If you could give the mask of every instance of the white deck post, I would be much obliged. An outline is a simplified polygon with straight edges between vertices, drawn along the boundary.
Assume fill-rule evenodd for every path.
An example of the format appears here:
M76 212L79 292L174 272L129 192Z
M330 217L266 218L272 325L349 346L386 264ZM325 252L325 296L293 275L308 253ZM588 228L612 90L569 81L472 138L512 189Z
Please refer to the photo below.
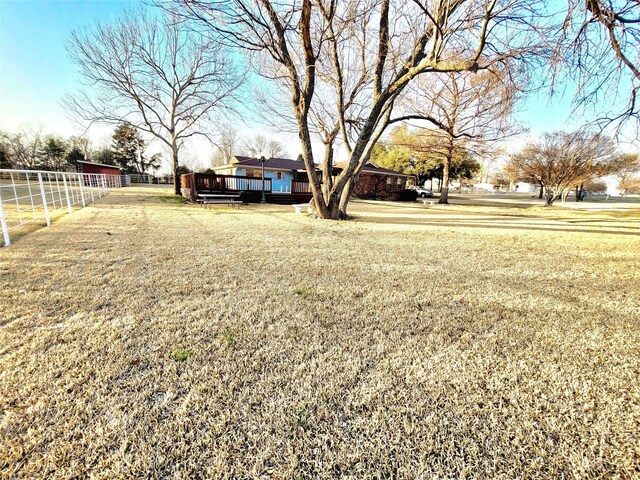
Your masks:
M63 182L64 186L67 204L68 209L68 213L72 213L73 212L70 199L69 194L68 186L65 173L62 173Z
M43 208L47 226L50 226L51 224L47 201L42 177L42 173L38 172L40 173L37 174L43 206Z

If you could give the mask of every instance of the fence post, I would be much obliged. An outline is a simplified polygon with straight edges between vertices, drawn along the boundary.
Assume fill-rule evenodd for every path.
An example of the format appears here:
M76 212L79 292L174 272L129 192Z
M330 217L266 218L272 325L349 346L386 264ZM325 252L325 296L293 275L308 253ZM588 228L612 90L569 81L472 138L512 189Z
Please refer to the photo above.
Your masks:
M73 212L70 199L69 194L68 186L65 173L62 173L63 182L65 191L66 198L67 202L68 212L70 214Z
M39 172L37 175L43 204L44 213L46 221L47 226L50 226L51 224L47 201L42 177L42 173Z
M5 215L2 200L0 196L0 225L2 229L5 247L10 245L10 239Z
M83 185L84 181L84 175L79 173L77 175L80 188L82 204L83 207L86 207L85 197Z
M89 184L89 189L92 203L96 202L95 201L94 194L94 189L93 185L92 176L90 173L86 178L88 178Z

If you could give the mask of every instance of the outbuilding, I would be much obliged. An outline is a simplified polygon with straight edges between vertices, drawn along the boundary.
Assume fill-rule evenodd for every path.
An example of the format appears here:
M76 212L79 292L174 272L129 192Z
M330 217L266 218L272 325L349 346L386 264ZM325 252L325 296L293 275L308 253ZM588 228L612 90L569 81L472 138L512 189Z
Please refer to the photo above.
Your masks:
M91 174L119 175L121 175L120 168L117 166L104 164L85 161L77 161L80 173Z

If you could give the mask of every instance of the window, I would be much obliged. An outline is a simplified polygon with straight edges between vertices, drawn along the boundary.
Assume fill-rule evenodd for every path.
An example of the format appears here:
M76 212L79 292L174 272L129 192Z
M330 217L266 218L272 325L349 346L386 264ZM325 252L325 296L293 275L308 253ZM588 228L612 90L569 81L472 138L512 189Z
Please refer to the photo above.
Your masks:
M386 190L388 191L392 190L392 178L388 176L386 178Z
M283 180L284 178L284 173L282 172L276 172L276 180Z

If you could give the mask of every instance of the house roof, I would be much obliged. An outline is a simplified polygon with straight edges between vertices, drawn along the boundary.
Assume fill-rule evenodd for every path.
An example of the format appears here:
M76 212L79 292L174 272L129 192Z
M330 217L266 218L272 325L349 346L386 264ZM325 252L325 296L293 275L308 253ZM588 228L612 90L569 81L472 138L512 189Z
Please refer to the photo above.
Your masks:
M265 160L264 167L269 169L290 170L294 170L298 171L305 170L305 166L303 161L281 158L270 158ZM234 156L237 161L233 162L233 166L254 167L260 168L262 165L260 159L256 158L241 156ZM319 166L316 163L316 168Z
M82 161L78 160L77 163L82 164L98 166L103 167L111 168L120 170L120 167L116 166L117 165L112 165L97 163L96 162Z
M280 158L269 158L264 161L265 169L278 170L286 170L305 171L304 161ZM232 164L215 167L214 170L219 169L227 169L233 167L242 167L261 168L261 161L257 158L242 156L235 156ZM372 174L410 178L414 176L389 169L379 167L369 161L364 167L362 172ZM346 162L334 164L334 175L346 167ZM316 168L320 168L320 164L315 163Z
M391 176L410 178L414 175L405 174L397 171L376 166L374 163L368 162L363 168L361 172L364 173ZM341 163L337 163L336 166L343 169L347 166L346 161Z

